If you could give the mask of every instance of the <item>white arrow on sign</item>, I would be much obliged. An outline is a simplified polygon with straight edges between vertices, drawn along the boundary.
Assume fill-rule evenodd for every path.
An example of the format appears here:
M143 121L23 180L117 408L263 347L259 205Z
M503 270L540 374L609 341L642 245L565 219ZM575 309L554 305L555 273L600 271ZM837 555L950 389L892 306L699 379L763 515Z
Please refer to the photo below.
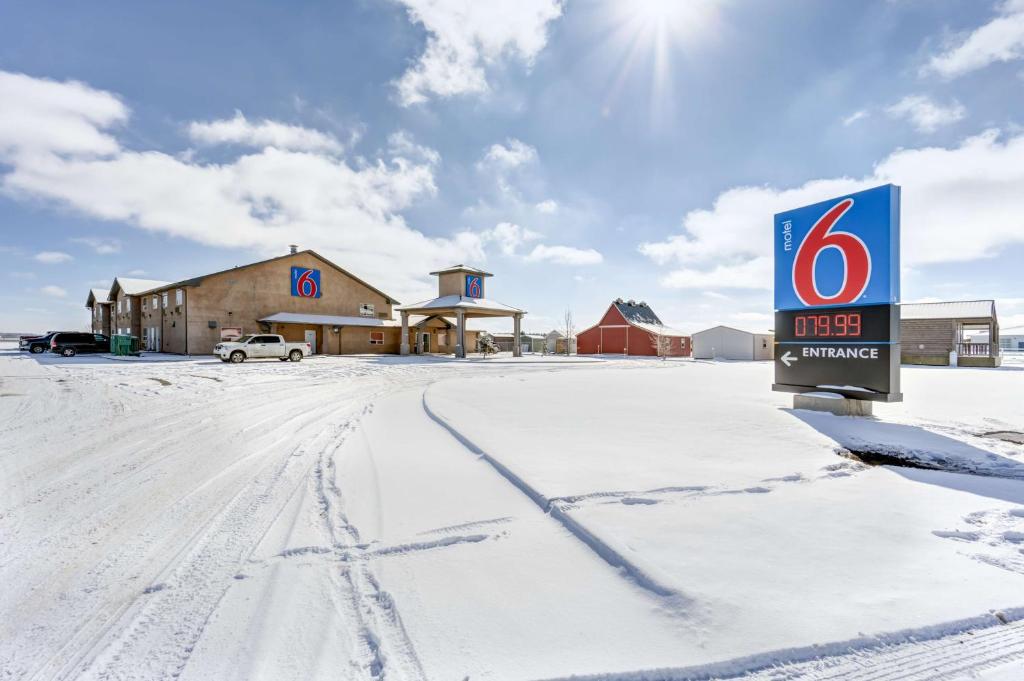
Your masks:
M792 363L798 361L799 358L791 355L790 351L787 350L780 358L787 368L791 366Z

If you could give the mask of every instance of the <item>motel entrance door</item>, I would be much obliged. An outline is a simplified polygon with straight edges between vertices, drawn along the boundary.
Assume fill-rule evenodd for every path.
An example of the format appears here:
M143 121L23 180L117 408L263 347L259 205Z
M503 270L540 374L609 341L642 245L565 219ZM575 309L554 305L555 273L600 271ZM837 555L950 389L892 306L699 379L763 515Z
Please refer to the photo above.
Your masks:
M431 336L429 332L424 332L421 336L422 348L421 352L425 354L431 352L430 346L430 342Z
M304 338L305 342L309 344L311 348L311 354L317 354L318 350L317 345L317 334L315 329L311 330L308 329L304 331Z

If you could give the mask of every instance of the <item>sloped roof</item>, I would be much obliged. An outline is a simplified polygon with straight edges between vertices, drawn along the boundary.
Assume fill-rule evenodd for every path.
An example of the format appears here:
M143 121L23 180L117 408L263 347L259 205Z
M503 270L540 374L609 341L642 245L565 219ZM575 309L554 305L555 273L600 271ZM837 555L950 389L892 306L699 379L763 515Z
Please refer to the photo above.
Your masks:
M701 330L692 334L694 336L712 331L716 329L724 329L753 336L772 336L773 332L753 332L721 324Z
M109 291L102 289L94 288L89 291L85 307L89 308L96 304L109 304L110 302L108 298Z
M150 290L163 287L170 285L170 282L155 280L128 278L116 277L110 290L109 298L113 300L116 296L116 289L119 288L127 295L133 296L142 294Z
M687 337L691 334L664 325L651 308L644 302L626 301L620 298L613 301L608 309L616 308L627 323L640 329L656 335L675 337ZM601 326L600 322L577 332L576 336Z
M481 269L461 264L457 264L440 270L429 273L432 275L437 275L455 272L466 272L487 277L493 276L492 274Z
M312 314L300 313L279 312L257 320L262 322L306 324L336 326L387 327L392 327L400 324L395 320L366 317Z
M653 324L638 322L631 322L632 325L655 335L671 337L689 337L688 333L659 324Z
M663 326L663 323L650 307L644 302L625 301L621 299L616 299L613 304L627 321L634 324L650 324Z
M990 299L988 300L956 301L904 304L900 305L900 318L905 320L918 319L952 319L975 318L996 318L995 301Z
M524 311L490 299L465 297L455 294L451 294L430 300L408 305L398 306L397 310L427 310L462 309L470 313L474 312L491 313L524 314Z
M303 255L311 255L336 270L373 291L384 298L391 304L399 304L397 300L383 292L311 249L306 249L295 253L290 253L219 271L174 282L155 282L157 285L148 290L171 287L186 286L194 286L200 284L203 279L225 273L244 269L287 258Z

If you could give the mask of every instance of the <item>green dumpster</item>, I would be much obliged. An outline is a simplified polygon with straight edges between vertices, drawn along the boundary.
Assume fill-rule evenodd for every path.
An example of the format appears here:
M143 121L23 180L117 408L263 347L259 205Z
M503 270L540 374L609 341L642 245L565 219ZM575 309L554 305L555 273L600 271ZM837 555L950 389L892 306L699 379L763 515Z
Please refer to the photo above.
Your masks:
M110 353L116 356L139 356L140 352L140 338L129 335L112 335L110 339Z

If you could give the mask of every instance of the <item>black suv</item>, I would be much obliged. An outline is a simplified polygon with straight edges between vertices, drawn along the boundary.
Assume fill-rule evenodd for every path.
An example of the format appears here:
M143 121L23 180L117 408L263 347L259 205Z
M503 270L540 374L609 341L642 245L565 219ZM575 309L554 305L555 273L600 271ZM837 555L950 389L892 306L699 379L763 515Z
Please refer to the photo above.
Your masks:
M72 357L80 353L110 352L110 338L102 334L66 332L54 334L50 342L50 350L65 357Z
M44 352L50 349L51 338L59 332L49 332L42 336L22 338L19 342L19 349L29 351L36 354Z

